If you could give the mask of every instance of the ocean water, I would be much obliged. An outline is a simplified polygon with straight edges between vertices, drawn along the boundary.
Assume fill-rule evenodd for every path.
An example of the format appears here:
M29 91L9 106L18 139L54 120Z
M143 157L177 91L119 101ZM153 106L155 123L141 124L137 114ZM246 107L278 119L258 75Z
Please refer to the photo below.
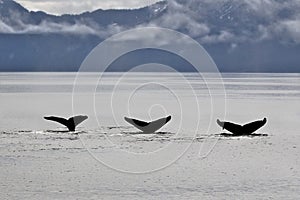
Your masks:
M167 73L107 73L103 74L89 73L78 74L74 73L0 73L0 181L0 199L7 199L100 199L154 199L158 198L187 199L283 199L299 199L300 177L300 129L298 125L300 116L300 74L204 74L187 73L183 74ZM266 117L269 121L258 132L266 135L259 137L222 137L218 134L225 132L215 123L218 118L242 124ZM153 120L170 114L173 119L156 134L142 134L122 119L126 116L134 117L148 121ZM90 118L81 124L75 133L66 132L66 129L58 124L43 120L44 116L52 115L68 117L77 114L86 114Z

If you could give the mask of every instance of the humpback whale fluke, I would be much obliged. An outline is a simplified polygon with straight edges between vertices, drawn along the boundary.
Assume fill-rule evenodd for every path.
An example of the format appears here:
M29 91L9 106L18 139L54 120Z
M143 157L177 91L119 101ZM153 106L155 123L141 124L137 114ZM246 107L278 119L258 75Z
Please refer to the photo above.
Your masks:
M250 135L260 128L266 124L267 120L265 117L263 120L260 120L248 123L249 124L241 125L230 122L223 122L218 119L217 120L217 124L223 128L229 131L235 135Z
M70 130L68 131L70 131L74 132L77 125L78 125L82 122L88 118L88 116L83 115L79 115L77 116L71 117L68 119L64 119L66 118L52 116L46 117L44 117L44 119L57 122L64 125L65 126Z
M158 130L166 124L171 120L171 116L169 116L164 118L158 119L156 120L151 122L147 122L139 120L126 117L124 118L125 120L126 121L135 127L142 131L142 132L147 134L156 132Z

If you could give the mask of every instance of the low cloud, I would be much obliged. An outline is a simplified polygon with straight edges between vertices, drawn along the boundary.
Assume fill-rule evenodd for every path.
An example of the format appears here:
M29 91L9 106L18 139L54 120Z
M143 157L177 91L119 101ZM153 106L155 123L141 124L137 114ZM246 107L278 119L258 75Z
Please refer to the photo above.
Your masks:
M65 23L57 23L50 21L45 20L38 24L31 24L25 23L19 19L14 21L15 25L9 25L4 22L0 20L0 33L17 34L28 34L26 33L32 34L55 33L69 34L78 35L94 35L103 38L105 38L122 31L125 30L124 28L115 24L110 25L105 27L97 26L98 25L90 26L85 24L81 22L77 22L73 24Z
M151 26L158 26L180 31L187 33L189 36L194 37L199 37L205 35L207 35L210 31L209 27L206 24L197 22L190 16L186 14L180 13L169 13L161 18L149 24Z
M282 42L283 41L295 43L300 43L300 19L296 19L294 20L288 20L282 21L272 28L273 31L273 33L274 31L278 38L281 37Z
M218 43L231 42L235 42L236 40L236 36L229 32L225 31L222 31L218 34L207 35L201 38L201 43Z
M274 40L285 43L300 44L300 15L298 11L300 10L300 0L294 0L277 1L273 0L216 0L192 0L188 1L184 0L168 0L167 8L160 9L162 15L142 24L140 24L136 27L163 27L185 33L204 44L223 43L229 43L235 46L246 41L251 42L258 42L270 40ZM108 26L102 27L95 23L88 24L83 21L77 21L71 24L67 23L57 23L45 20L38 24L30 24L22 21L22 17L15 15L13 25L12 25L0 19L0 33L14 33L18 34L27 33L63 33L83 35L96 35L100 37L105 38L133 27L129 27L125 25L113 24ZM40 2L45 4L58 3L62 5L61 1L51 0ZM80 5L77 1L73 4ZM83 4L88 6L88 3Z
M6 24L2 21L0 19L0 33L14 33L15 32L13 28Z

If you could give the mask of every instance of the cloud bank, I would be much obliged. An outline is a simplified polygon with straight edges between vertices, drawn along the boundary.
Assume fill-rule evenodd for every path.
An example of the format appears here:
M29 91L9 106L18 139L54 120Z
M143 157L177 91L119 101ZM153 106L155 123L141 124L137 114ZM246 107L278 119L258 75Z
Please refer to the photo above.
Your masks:
M92 35L97 36L103 38L105 38L122 31L125 30L123 27L113 24L105 27L103 27L97 25L91 26L78 21L74 24L66 23L57 23L45 20L38 24L37 25L33 24L27 24L19 20L18 21L18 25L16 26L12 26L8 25L2 21L0 19L0 33L13 34L48 34L52 33L61 34L68 34L85 36L86 35Z
M160 26L186 32L192 37L198 39L203 43L221 43L219 42L239 43L247 41L258 42L269 40L276 40L285 43L291 43L300 44L300 0L235 0L216 0L212 1L208 0L192 0L188 1L180 0L169 0L167 13L160 18L151 23L151 25Z
M161 15L139 25L132 27L125 24L111 24L107 26L101 26L95 23L89 23L79 20L74 23L59 23L52 21L44 20L37 24L31 24L23 21L22 16L13 15L14 22L10 24L0 18L0 33L13 33L17 34L30 33L64 33L84 35L86 34L99 36L105 38L111 35L130 28L154 26L168 28L185 33L204 44L225 43L229 43L233 46L246 42L276 41L286 44L300 44L300 0L294 0L217 0L192 0L188 1L182 0L169 0L166 5L161 4L159 8L153 7L153 13L161 12ZM70 6L68 1L63 2L56 0L48 0L46 1L36 1L37 4L58 4L63 7ZM72 1L71 6L78 6L83 4L88 7L92 5L97 6L92 0L83 2L76 1ZM101 1L103 4L108 3L112 4L119 2L119 5L137 1L112 1ZM151 1L144 1L146 3Z

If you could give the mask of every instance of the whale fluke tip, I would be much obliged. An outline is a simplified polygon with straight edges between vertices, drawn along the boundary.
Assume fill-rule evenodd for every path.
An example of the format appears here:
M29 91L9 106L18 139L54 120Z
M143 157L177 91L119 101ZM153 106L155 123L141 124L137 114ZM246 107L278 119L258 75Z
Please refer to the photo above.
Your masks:
M224 130L224 122L221 122L218 118L217 120L217 124L223 128Z
M170 121L172 117L170 116L169 115L166 119L166 122L169 122Z

